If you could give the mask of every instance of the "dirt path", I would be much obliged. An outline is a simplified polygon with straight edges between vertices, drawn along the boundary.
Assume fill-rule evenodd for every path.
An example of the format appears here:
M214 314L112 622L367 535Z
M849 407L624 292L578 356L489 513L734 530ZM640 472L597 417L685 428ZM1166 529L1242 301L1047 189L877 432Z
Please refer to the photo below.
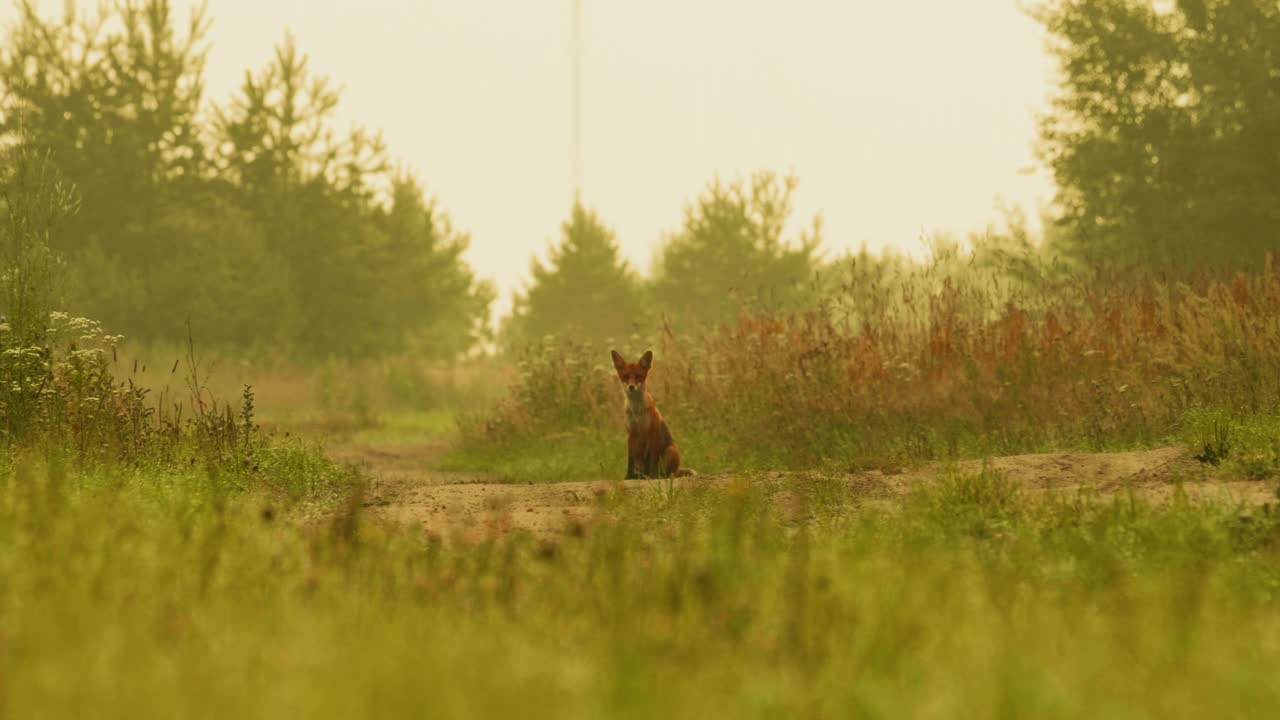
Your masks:
M479 538L523 528L538 536L581 531L595 516L599 496L612 492L662 492L663 483L656 481L596 481L537 484L495 483L486 478L430 470L432 461L444 448L443 444L405 446L360 446L337 448L330 453L336 460L364 465L376 479L365 501L371 515L395 522L417 524L441 538ZM1106 495L1129 493L1156 503L1170 500L1180 484L1193 501L1215 500L1256 506L1277 501L1275 483L1214 480L1187 452L1176 447L1153 450L1104 454L1064 453L1010 456L948 465L938 464L896 473L868 472L845 476L853 498L859 502L884 502L902 496L920 484L935 481L952 467L964 473L977 473L985 467L1017 483L1026 492L1037 494L1073 493L1084 490ZM701 486L724 488L745 482L764 487L784 516L803 512L795 484L814 480L814 473L768 473L748 476L714 475L674 480L674 488Z

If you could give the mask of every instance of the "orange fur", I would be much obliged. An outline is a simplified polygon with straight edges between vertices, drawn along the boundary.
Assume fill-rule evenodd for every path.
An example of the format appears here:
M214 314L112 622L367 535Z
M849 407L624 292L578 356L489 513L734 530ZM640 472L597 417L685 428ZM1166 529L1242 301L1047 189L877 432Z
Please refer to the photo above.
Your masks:
M669 427L646 388L647 376L652 364L652 352L647 351L636 363L628 363L617 351L611 351L612 358L623 388L626 403L624 408L628 437L627 479L694 475L694 471L680 467L681 459L679 451L673 440Z

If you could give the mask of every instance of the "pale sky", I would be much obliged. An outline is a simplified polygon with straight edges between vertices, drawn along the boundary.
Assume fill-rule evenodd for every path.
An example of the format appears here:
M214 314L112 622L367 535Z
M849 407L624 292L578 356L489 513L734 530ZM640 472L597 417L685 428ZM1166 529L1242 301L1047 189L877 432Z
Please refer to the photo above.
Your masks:
M679 226L683 208L717 172L726 177L764 167L798 174L798 220L823 213L829 255L865 243L917 251L922 231L978 229L994 218L998 201L1033 209L1050 198L1052 184L1045 173L1018 174L1033 164L1034 114L1043 107L1053 76L1040 28L1019 11L1017 0L585 0L584 197L616 230L623 250L636 267L646 269L658 238ZM393 154L413 170L473 242L468 260L501 288L500 312L509 306L510 291L526 279L530 257L556 239L571 202L570 0L210 0L212 50L207 70L208 99L223 102L235 92L247 67L262 67L288 28L314 69L345 88L339 117L343 128L353 122L382 130ZM63 0L41 0L51 13L61 9ZM192 0L173 0L184 18ZM6 3L0 17L7 23L15 13Z

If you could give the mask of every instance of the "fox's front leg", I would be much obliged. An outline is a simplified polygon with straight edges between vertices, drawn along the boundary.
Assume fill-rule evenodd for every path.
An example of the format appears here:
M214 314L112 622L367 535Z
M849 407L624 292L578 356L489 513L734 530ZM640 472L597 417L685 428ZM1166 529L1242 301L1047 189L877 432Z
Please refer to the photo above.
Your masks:
M627 469L625 479L629 480L638 478L635 472L635 464L634 455L630 447L628 447Z

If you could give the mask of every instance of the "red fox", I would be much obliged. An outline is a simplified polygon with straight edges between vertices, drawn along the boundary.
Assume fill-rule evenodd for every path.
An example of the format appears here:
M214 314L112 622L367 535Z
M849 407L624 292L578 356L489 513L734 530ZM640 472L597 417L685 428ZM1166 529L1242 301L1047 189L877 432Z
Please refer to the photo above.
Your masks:
M625 414L628 437L628 457L626 479L665 477L678 477L696 475L694 470L680 468L681 458L669 428L646 387L646 379L652 364L653 353L647 350L637 363L628 363L617 351L611 351L613 362L623 387L625 398Z

